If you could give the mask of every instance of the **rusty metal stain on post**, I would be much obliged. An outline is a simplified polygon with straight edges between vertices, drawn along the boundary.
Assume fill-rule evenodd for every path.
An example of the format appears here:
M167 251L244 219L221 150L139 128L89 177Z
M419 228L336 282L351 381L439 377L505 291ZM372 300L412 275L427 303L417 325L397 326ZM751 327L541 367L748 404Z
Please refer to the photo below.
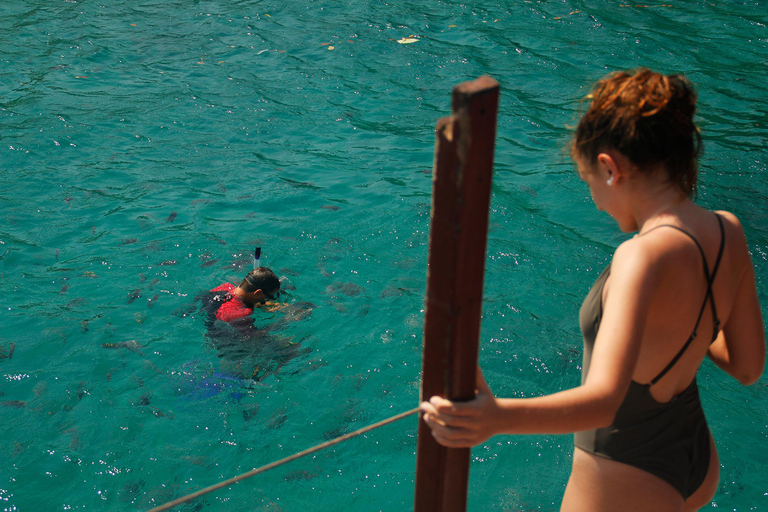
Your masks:
M485 257L499 90L499 83L489 77L482 77L477 80L460 84L452 90L452 117L440 119L437 124L433 179L432 214L430 232L422 370L422 400L438 394L456 400L470 400L474 395L479 339ZM415 512L465 512L470 449L448 449L436 443L428 427L420 421L418 437L415 503Z

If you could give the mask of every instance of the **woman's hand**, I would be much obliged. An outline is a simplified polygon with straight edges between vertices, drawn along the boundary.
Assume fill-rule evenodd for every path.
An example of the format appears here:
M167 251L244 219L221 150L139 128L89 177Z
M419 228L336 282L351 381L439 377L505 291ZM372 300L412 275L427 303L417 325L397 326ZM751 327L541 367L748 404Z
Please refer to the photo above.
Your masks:
M429 401L421 403L421 409L425 423L432 429L432 434L441 445L452 448L471 447L480 444L497 433L496 426L500 411L498 402L484 379L480 368L478 368L476 384L477 388L475 398L466 402L455 402L436 396L431 397Z

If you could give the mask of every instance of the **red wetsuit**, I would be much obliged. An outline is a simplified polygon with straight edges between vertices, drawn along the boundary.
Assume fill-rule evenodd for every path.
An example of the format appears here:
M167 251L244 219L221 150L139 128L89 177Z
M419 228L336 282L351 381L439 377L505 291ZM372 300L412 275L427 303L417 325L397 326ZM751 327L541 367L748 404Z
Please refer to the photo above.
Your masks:
M248 307L240 298L231 293L237 287L230 283L224 283L208 292L219 295L217 292L228 292L222 298L221 304L217 309L215 313L215 318L226 322L230 323L245 317L249 317L253 312L253 308Z

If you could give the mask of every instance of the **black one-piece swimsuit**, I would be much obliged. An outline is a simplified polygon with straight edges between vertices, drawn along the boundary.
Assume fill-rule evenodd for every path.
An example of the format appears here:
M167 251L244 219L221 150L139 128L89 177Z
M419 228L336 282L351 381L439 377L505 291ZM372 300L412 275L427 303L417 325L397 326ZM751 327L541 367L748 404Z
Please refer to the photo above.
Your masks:
M723 254L725 236L722 221L718 214L721 242L716 262L711 274L704 252L696 238L681 228L670 225L657 226L674 228L686 234L696 243L703 260L707 289L701 309L692 334L674 358L650 383L644 385L633 380L611 426L575 433L575 446L590 453L636 467L663 479L677 489L685 499L698 489L706 477L710 459L710 434L699 398L697 383L695 377L687 388L668 402L660 403L651 395L650 389L673 367L696 337L699 324L708 302L711 308L714 325L713 342L716 338L720 328L711 288ZM586 381L593 348L602 317L602 298L604 285L610 273L610 266L599 276L583 303L580 312L580 325L584 340L583 370L582 381Z

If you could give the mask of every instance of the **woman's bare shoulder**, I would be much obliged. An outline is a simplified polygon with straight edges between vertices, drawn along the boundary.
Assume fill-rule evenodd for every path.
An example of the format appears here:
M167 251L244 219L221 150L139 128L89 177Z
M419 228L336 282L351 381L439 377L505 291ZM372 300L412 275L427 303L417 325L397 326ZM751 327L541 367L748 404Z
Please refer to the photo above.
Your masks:
M738 218L733 213L726 211L719 210L714 212L723 220L723 225L725 233L725 242L730 252L734 262L737 266L746 265L751 267L752 263L743 226Z
M743 229L742 225L740 221L736 215L728 211L721 210L717 210L713 212L716 214L723 220L724 228L728 230L732 230L739 233L743 236Z
M660 242L649 237L641 236L635 236L625 241L618 246L613 255L611 265L611 275L627 272L648 277L657 272L658 268L665 257L665 250Z
M690 239L680 231L672 228L667 225L661 225L642 234L638 234L619 245L614 255L614 259L618 257L626 259L641 260L651 267L659 265L664 265L670 261L685 257L691 250Z

